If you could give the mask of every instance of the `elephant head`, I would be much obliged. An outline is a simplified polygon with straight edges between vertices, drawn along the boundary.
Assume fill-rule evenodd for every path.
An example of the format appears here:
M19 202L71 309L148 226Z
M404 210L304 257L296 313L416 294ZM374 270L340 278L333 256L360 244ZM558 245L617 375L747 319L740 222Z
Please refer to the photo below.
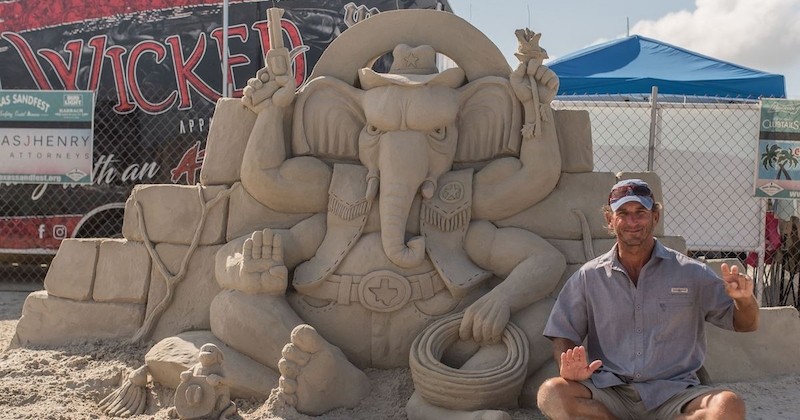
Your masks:
M455 161L479 162L500 155L513 155L519 143L519 108L508 85L508 80L497 77L486 77L465 85L464 71L457 67L438 73L435 66L435 51L429 45L413 48L401 44L394 49L394 62L389 73L381 74L367 68L359 70L360 89L333 78L321 77L313 80L301 90L296 107L293 132L293 154L310 155L339 161L358 159L368 170L366 199L371 200L378 191L383 251L392 262L401 267L412 267L421 263L425 256L424 237L417 237L405 242L406 225L413 200L418 193L428 199L434 194L439 176L452 169Z

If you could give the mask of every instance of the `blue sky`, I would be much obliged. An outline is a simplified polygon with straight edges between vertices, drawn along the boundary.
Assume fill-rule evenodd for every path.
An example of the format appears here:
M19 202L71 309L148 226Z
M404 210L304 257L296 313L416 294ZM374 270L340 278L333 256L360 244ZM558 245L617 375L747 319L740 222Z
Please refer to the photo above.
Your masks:
M626 36L629 21L630 34L639 34L719 59L763 71L785 75L788 98L800 99L800 0L605 0L601 1L581 0L448 0L454 12L471 23L487 35L500 49L513 66L518 62L512 55L517 47L514 29L528 27L542 34L541 44L553 59L594 44Z

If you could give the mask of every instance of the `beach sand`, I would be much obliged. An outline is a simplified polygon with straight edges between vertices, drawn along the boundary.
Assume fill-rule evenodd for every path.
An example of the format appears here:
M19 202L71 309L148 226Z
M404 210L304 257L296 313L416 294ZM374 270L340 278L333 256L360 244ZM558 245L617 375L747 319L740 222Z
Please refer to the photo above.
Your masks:
M149 345L133 345L123 342L94 341L53 349L8 348L28 292L18 291L0 291L0 369L0 419L108 419L99 409L99 401L115 389L124 375L141 366ZM405 403L414 389L408 369L368 370L372 388L371 393L356 409L340 409L315 418L320 419L405 419ZM771 378L763 381L720 384L740 393L747 405L747 418L753 420L800 419L800 375ZM283 410L277 410L262 400L235 400L240 413L233 419L310 419L314 418ZM132 418L169 419L168 410L172 404L173 391L152 383L149 387L146 414ZM538 411L529 409L510 411L513 419L532 419L543 418Z

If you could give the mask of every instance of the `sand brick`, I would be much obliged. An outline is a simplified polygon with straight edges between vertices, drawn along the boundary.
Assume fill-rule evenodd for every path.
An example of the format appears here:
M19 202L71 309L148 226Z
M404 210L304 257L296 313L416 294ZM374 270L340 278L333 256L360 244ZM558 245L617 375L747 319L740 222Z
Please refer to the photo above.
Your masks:
M48 270L44 283L45 288L50 295L80 301L91 300L99 245L102 241L98 239L65 239L62 243Z
M49 295L46 291L37 291L30 294L24 304L21 318L17 325L14 342L25 346L40 345L54 346L95 339L124 339L132 336L143 321L145 305L118 303L78 302Z
M129 241L125 239L107 239L100 244L93 296L94 300L100 302L112 302L145 304L146 300L150 277L150 258L144 244L140 242Z
M144 185L136 185L126 203L123 227L123 236L131 241L144 242L144 237L140 229L136 201L140 203L144 213L144 219L147 235L151 242L189 245L200 222L202 209L198 188L202 189L203 200L207 203L220 193L226 190L227 186L190 186L166 184ZM200 237L200 245L220 244L224 242L227 219L228 198L226 196L210 208Z

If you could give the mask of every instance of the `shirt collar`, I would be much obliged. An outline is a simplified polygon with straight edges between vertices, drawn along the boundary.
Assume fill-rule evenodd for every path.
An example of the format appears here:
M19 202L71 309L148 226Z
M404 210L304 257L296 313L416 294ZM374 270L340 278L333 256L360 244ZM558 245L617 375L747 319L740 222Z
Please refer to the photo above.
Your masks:
M599 266L609 269L613 268L622 270L622 266L619 261L617 251L618 245L615 241L615 243L610 251L600 257ZM671 258L671 255L667 249L659 240L654 238L655 242L654 248L651 255L651 258L667 259Z

